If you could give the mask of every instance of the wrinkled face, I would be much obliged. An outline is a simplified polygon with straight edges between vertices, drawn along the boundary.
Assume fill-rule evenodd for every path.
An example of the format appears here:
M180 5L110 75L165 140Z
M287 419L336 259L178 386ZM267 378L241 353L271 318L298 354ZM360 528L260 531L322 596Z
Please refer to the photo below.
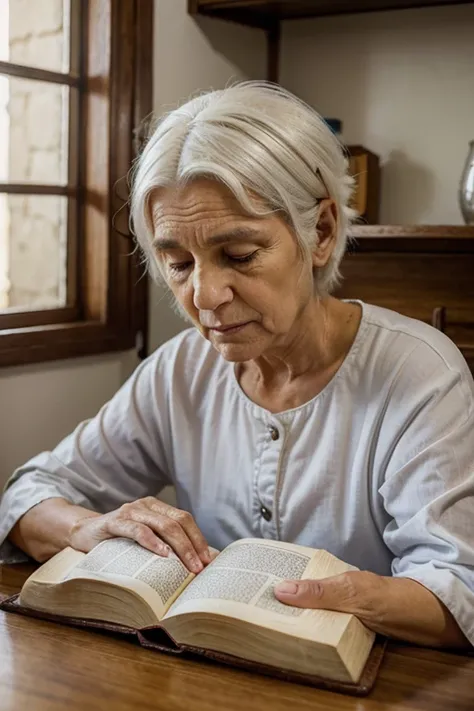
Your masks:
M233 195L217 181L199 179L182 188L163 189L156 193L151 203L154 231L154 251L161 270L177 301L195 325L225 359L236 362L246 361L267 354L288 344L296 333L299 319L313 297L312 269L304 264L294 235L284 220L278 216L259 218L246 215Z

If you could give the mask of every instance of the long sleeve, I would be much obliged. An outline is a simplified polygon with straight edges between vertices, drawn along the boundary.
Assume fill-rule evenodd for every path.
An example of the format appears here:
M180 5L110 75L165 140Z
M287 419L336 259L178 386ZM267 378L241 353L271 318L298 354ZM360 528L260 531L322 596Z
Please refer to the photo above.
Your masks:
M74 504L102 513L108 512L127 502L149 495L156 495L169 481L164 432L167 426L166 396L160 391L159 354L154 354L136 369L133 375L93 419L82 423L51 452L43 452L15 471L7 483L0 501L0 562L23 560L25 556L6 539L13 526L31 508L47 498L61 497Z
M385 473L385 481L379 490L391 519L384 532L385 543L394 555L392 570L393 576L410 578L419 582L436 595L449 609L467 638L474 644L474 526L473 513L474 491L474 385L470 374L460 355L448 364L439 358L434 368L418 357L419 366L410 368L411 383L402 377L393 391L390 409L404 419L403 425L395 428L398 432Z

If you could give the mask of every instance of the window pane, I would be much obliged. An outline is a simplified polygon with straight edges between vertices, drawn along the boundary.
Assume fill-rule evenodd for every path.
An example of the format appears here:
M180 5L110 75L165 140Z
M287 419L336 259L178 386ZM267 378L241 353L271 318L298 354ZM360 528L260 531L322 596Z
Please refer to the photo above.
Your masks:
M70 89L66 86L5 76L0 76L0 181L9 182L52 184L67 184L67 179L69 93Z
M70 21L69 0L0 0L0 60L30 66L62 72L69 72L69 25Z
M60 196L10 195L0 194L0 308L26 310L66 306L67 278L67 198Z

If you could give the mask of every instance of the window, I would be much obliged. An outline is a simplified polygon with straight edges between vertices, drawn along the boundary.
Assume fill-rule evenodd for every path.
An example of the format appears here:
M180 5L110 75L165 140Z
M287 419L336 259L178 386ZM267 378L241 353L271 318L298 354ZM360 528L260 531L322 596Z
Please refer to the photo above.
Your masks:
M0 4L0 366L127 349L139 344L142 351L146 340L146 280L129 231L127 208L127 175L140 142L142 121L151 112L152 24L152 0L15 0L3 0Z

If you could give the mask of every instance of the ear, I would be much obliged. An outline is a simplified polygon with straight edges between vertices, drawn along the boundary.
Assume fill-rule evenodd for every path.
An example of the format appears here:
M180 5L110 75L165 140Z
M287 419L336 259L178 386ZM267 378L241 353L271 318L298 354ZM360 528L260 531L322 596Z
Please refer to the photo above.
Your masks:
M317 232L317 243L313 249L312 254L312 261L313 267L321 268L326 265L332 253L335 246L337 231L337 209L335 201L330 198L322 200L320 204L320 211L318 221L316 228Z

